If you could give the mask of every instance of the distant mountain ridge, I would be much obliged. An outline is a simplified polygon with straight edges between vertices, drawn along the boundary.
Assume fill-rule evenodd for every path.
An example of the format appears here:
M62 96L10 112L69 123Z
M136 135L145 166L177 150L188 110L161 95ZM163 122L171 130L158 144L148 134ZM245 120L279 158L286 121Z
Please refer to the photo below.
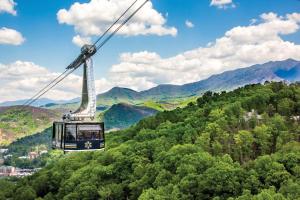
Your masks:
M291 82L300 81L300 62L292 59L281 61L273 61L263 64L259 64L244 68L228 71L212 76L207 79L192 83L181 85L176 85L166 84L157 86L148 90L139 92L125 88L116 87L107 92L97 96L98 100L102 99L106 99L114 100L114 102L130 102L134 100L136 101L155 100L162 100L170 98L183 97L198 95L209 90L215 91L230 90L249 84L262 83L266 81L286 81Z
M266 81L287 81L289 82L300 81L300 62L292 59L282 61L270 62L263 64L253 65L253 66L225 72L217 75L214 75L209 78L205 80L189 84L183 85L184 90L189 90L193 93L198 94L206 90L212 90L216 91L227 90L231 90L249 84L262 83ZM289 76L283 76L284 72L289 73ZM291 76L291 72L296 73ZM282 73L277 73L280 71Z
M75 103L81 100L79 99L81 98L77 98L69 100L54 100L47 98L43 98L39 99L31 105L37 107L39 107L46 106L44 105L51 104L56 105L60 104L64 104ZM7 101L0 103L0 107L12 106L21 105L22 105L28 101L28 99L24 99L20 100L12 101Z
M97 95L97 105L104 105L109 106L120 103L124 103L135 104L137 101L142 99L142 97L140 93L131 89L118 87L115 87L110 90L109 91L102 94Z

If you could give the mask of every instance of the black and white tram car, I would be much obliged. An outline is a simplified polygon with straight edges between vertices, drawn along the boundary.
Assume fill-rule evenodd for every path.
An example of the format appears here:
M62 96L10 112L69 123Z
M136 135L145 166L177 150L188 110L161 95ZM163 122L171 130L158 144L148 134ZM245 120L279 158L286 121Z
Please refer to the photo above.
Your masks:
M92 122L85 123L79 122L54 122L53 124L52 149L62 149L66 152L73 151L99 150L105 148L104 123Z

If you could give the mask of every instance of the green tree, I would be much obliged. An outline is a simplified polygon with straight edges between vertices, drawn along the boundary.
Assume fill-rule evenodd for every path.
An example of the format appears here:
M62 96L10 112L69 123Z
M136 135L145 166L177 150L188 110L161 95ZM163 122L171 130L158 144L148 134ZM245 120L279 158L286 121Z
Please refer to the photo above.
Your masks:
M272 138L271 128L270 128L264 124L263 124L259 126L256 126L253 132L254 134L254 138L255 142L254 146L255 156L256 157L260 155L269 153L271 145L271 136Z
M238 134L236 134L234 138L237 150L237 152L239 155L239 159L240 163L243 163L247 161L251 158L252 151L252 147L254 140L254 138L251 132L243 130L241 131L239 131Z
M34 200L36 198L36 194L32 187L28 186L25 186L18 188L15 193L14 199L19 200Z
M281 115L288 116L292 115L294 110L294 103L291 99L287 98L283 98L285 99L281 99L278 104L278 111Z
M212 167L207 170L200 176L199 181L199 188L198 188L201 193L200 199L210 199L217 196L221 197L225 199L231 196L236 196L242 192L242 185L240 184L242 181L244 171L239 167L241 166L231 163L227 163L219 161Z
M13 192L15 188L15 184L12 183L12 182L2 179L0 179L0 198L1 200L3 199L7 199L12 196Z
M271 139L271 143L270 152L275 154L277 146L277 142L278 136L283 132L281 131L285 131L286 129L285 121L283 117L277 114L271 119L271 125L270 123L271 129L271 135L272 135Z
M300 185L299 180L298 180L294 182L294 181L290 179L290 180L287 181L283 184L282 185L279 191L282 194L289 199L299 199L300 197Z

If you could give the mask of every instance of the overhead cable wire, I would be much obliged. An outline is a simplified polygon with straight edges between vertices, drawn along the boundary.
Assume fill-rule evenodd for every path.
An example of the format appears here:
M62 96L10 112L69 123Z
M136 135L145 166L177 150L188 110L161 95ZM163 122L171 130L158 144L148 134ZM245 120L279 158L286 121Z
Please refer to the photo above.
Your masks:
M114 33L112 33L97 47L97 51L105 45L119 30L134 16L148 1L149 1L151 0L147 0L137 8L124 22L118 26L119 27L112 32Z
M54 87L59 83L62 81L68 76L76 70L78 68L75 68L71 70L65 75L61 78L54 84L49 88L48 89L44 91L36 97L30 101L27 105L28 106L32 104L36 101L42 96Z
M109 32L114 26L115 25L116 25L125 14L136 4L138 0L136 0L129 6L131 7L128 7L120 17L106 30L94 43L93 45L95 45Z
M135 0L120 16L107 30L103 33L102 34L94 43L93 46L97 44L100 40L104 38L109 31L120 21L123 16L125 16L128 11L136 4L138 0ZM81 59L82 59L81 57L77 57L67 68L67 69L70 68L70 67L75 65L75 63L76 63Z
M65 70L63 73L58 76L44 87L32 97L29 99L24 103L23 104L22 106L25 106L30 102L37 96L50 86L52 84L65 74L68 70Z

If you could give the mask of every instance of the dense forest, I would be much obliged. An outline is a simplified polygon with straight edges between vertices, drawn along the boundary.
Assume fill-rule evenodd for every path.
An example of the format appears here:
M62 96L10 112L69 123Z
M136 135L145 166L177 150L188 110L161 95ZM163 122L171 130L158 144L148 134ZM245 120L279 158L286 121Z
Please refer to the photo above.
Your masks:
M68 154L54 162L50 163L43 169L32 176L21 179L16 183L0 180L0 199L17 199L21 200L40 199L50 200L57 199L73 200L80 199L137 199L144 200L207 199L254 200L274 199L278 200L291 199L300 199L300 128L299 124L300 106L300 84L267 83L263 85L249 85L231 92L214 93L207 92L194 103L190 103L187 107L159 113L155 116L147 118L126 130L111 133L107 135L107 149L102 152L91 152Z

